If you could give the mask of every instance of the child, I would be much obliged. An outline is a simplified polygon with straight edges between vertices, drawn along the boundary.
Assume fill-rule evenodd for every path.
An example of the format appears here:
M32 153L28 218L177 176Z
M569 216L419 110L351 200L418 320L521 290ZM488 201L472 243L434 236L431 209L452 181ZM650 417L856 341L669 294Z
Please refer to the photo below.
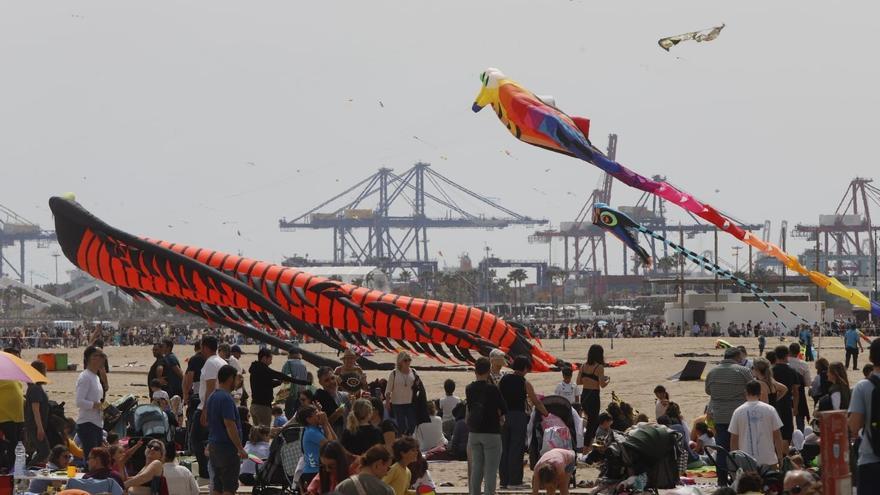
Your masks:
M247 442L243 448L246 452L264 460L268 458L270 447L269 436L270 430L266 427L262 426L252 428ZM239 481L246 486L253 486L256 469L256 463L250 459L241 461Z
M557 487L561 493L567 494L571 474L575 471L576 464L574 451L567 449L562 449L558 448L550 450L542 456L535 465L532 480L533 494L537 494L540 488L544 488L548 494L555 494Z
M660 418L658 417L662 416L666 414L666 410L670 401L670 397L668 392L663 385L657 385L654 390L655 398L655 417Z
M285 416L283 408L275 404L272 408L272 414L273 418L272 425L274 427L280 427L284 426L287 422L287 417Z
M447 378L444 382L445 397L439 400L439 406L440 410L442 413L442 429L444 436L448 439L450 439L455 425L455 421L452 413L453 409L462 401L459 397L453 395L456 387L455 381Z
M153 391L152 398L152 403L160 408L166 414L169 424L172 428L176 428L178 425L176 415L171 410L168 393L163 390Z
M383 481L393 488L395 495L406 495L412 481L411 472L408 466L418 459L419 452L418 443L411 437L404 436L395 441L392 448L394 461L387 474L383 477Z
M714 434L705 422L698 422L695 426L698 436L695 451L700 454L705 454L704 448L707 446L715 446L716 442L714 438Z
M554 393L559 396L565 397L573 407L577 410L580 408L580 402L577 396L577 386L571 383L573 372L570 366L564 366L562 369L562 381L556 387Z

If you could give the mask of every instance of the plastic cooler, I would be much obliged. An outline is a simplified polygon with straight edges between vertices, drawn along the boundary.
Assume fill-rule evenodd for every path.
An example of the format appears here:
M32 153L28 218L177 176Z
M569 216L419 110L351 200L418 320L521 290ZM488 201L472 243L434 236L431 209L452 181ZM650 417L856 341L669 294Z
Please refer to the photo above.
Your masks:
M55 354L47 353L38 355L38 360L42 362L46 365L47 371L56 371L56 363Z
M61 371L68 371L68 353L55 353L55 369Z

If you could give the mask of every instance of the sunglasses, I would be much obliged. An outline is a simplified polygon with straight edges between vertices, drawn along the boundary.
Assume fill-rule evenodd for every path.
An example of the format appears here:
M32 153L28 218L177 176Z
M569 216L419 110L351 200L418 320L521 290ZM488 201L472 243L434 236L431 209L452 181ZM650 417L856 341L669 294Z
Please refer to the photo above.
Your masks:
M162 447L160 445L152 444L147 447L148 450L159 451L161 451Z
M802 487L799 485L795 485L795 486L788 490L784 490L781 495L797 495L803 493L806 487Z

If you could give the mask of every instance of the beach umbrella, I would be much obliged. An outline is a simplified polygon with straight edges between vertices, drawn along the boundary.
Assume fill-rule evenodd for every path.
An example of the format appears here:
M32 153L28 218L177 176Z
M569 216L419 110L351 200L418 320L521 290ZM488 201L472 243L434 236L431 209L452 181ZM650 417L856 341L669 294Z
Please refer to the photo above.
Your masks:
M48 378L39 372L26 362L12 354L5 352L0 352L0 380L18 381L28 383L33 383L40 382L49 383Z

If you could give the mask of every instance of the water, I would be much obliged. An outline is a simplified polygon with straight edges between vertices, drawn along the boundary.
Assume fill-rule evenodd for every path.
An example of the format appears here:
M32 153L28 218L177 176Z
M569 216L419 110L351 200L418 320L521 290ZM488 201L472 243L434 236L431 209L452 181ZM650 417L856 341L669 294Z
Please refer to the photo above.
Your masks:
M14 470L13 472L15 476L21 476L25 474L26 464L26 450L22 442L19 441L15 449L15 457Z

